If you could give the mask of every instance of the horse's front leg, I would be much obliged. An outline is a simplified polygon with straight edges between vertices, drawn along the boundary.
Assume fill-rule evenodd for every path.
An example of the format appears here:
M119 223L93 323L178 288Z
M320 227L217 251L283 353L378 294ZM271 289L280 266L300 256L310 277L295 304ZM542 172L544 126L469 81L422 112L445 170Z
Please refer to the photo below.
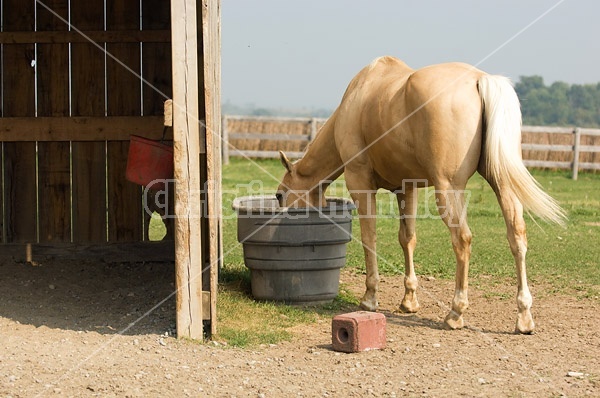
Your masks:
M348 188L355 203L359 217L361 233L362 244L365 256L366 270L366 291L361 301L360 306L363 310L374 311L378 308L377 294L379 278L376 249L376 190L355 188L356 185L352 183L352 178L347 173L346 178Z

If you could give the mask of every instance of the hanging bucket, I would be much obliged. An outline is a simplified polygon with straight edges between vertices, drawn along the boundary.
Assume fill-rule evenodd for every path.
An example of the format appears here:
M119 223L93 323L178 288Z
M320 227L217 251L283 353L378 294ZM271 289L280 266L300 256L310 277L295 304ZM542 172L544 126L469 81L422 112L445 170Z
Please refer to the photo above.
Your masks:
M174 167L173 160L173 148L165 143L147 139L139 136L131 135L126 170L126 179L137 184L148 187L153 190L164 190L166 181L173 178Z

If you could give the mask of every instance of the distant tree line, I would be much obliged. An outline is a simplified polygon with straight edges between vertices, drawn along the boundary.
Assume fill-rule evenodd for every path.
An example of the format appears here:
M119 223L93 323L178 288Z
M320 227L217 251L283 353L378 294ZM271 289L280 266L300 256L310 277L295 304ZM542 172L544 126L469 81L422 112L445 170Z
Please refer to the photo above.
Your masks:
M545 125L591 127L600 127L600 84L570 85L564 82L555 82L549 86L545 85L542 76L521 76L519 82L514 85L521 102L523 124L530 125Z
M547 87L541 76L521 76L519 81L515 84L515 88L521 102L523 124L530 125L552 125L559 126L600 127L600 84L571 85L564 82L556 82ZM272 108L259 107L253 104L248 104L243 106L235 105L228 101L223 104L223 114L230 114L261 116L275 116L329 117L333 110L319 108L307 107L296 109Z

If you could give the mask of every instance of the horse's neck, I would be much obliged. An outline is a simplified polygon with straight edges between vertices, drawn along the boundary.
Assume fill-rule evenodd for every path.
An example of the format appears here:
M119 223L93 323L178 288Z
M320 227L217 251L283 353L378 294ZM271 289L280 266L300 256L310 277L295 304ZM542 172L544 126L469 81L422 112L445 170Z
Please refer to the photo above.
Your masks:
M311 142L304 156L297 164L297 170L300 175L311 178L314 182L323 181L332 181L338 178L343 172L343 165L336 146L334 137L335 113L325 124L320 130L313 142Z

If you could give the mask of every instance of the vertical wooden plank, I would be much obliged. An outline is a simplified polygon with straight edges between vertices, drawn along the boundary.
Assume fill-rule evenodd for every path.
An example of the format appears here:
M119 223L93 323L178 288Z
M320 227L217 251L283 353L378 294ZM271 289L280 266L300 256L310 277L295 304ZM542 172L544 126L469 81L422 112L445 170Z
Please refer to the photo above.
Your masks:
M5 173L4 200L6 224L6 242L37 242L37 202L36 179L36 144L32 142L6 142L4 146L4 165ZM2 67L3 117L20 116L35 117L35 70L31 63L35 58L35 48L33 44L4 44L3 48ZM35 26L35 19L34 2L25 2L21 0L2 0L3 15L12 17L3 17L3 31L33 31Z
M4 147L5 165L5 203L7 242L37 242L36 187L36 147L35 142L20 142L16 143L5 143Z
M221 91L221 56L220 52L221 44L221 16L219 0L202 0L202 15L204 91L206 150L206 182L208 205L208 246L209 252L208 261L210 265L208 289L211 294L211 334L216 334L216 315L218 270L222 264L222 220L221 165Z
M33 44L2 44L3 53L2 64L3 116L35 116L35 70L31 62L35 60L35 48ZM34 3L17 0L3 0L0 4L2 8L3 22L2 31L33 31L35 27L34 10Z
M71 242L70 142L38 142L38 209L39 229L38 233L40 242ZM37 116L69 116L69 49L68 44L37 44ZM37 18L36 23L38 31L63 31L68 30L68 25L56 15L68 20L68 0L51 0L45 3L52 11L36 3L37 7Z
M200 130L199 131L199 173L200 183L202 188L200 200L202 204L201 231L201 239L202 291L210 291L210 274L211 270L210 243L211 236L210 236L208 215L210 203L211 182L208 180L207 159L207 149L206 112L205 67L204 63L206 60L206 49L204 42L206 32L205 29L207 4L204 0L197 3L198 5L196 17L198 26L197 31L198 84L197 88L198 92L198 113ZM210 309L203 308L203 314L209 313ZM210 302L203 301L203 305L208 303L210 307Z
M127 141L107 142L107 155L108 169L107 173L108 193L108 225L109 241L119 242L128 241L138 241L143 239L143 225L142 192L141 188L125 179L125 172L129 145ZM108 43L107 50L110 55L107 59L107 116L132 116L141 114L140 48L139 43ZM139 2L112 0L107 2L107 30L122 30L139 29L140 13L140 6Z
M106 142L72 142L72 208L73 242L107 242L106 209ZM105 116L105 89L104 52L92 43L72 43L71 48L71 116ZM82 30L104 30L104 0L89 0L85 2L71 2L71 20L73 25Z
M143 88L143 111L145 116L154 115L162 115L164 101L172 97L171 64L171 52L170 43L143 43L142 74L144 81Z
M223 115L222 118L221 127L222 131L221 132L222 138L221 143L222 141L222 164L229 164L229 157L230 159L229 151L228 124L227 126L228 120L227 115Z
M318 132L317 123L317 118L314 118L314 117L310 119L310 131L309 142L313 142L316 137Z
M202 249L200 211L200 192L201 188L199 156L200 148L198 114L198 46L197 2L193 0L171 0L173 83L173 95L174 167L176 183L175 210L177 215L175 232L176 300L176 320L178 337L186 337L196 339L203 339L202 300Z
M142 86L143 114L147 116L152 115L163 115L164 101L172 97L171 43L142 43L142 76L144 80ZM163 0L143 0L142 5L142 30L165 30L170 29L170 3ZM162 216L173 213L173 196L174 184L169 184L169 205L166 210L156 205L154 196L150 195L147 205L150 210L155 210ZM173 240L174 222L173 217L163 219L166 225L167 233L164 239ZM148 231L150 219L150 214L144 213L144 230ZM168 128L166 136L167 141L172 140L172 130Z
M572 175L572 179L577 181L578 177L579 162L580 154L580 147L581 135L581 131L578 126L574 131L574 143L573 152Z
M72 147L73 181L73 242L86 243L90 242L99 243L107 241L106 207L106 151L104 142L73 142Z
M38 181L39 203L39 242L71 242L70 213L70 147L69 142L45 142L38 145Z
M4 173L3 169L4 161L4 143L0 140L0 243L7 243L6 231L6 227L4 207L4 197L5 193L4 184ZM0 76L2 75L1 64L0 65ZM0 109L0 118L2 115Z
M171 43L143 43L142 48L142 76L145 80L142 87L143 95L143 111L144 115L163 115L163 102L172 97ZM142 3L142 24L143 30L163 30L170 29L170 15L169 2L162 0L144 0Z

